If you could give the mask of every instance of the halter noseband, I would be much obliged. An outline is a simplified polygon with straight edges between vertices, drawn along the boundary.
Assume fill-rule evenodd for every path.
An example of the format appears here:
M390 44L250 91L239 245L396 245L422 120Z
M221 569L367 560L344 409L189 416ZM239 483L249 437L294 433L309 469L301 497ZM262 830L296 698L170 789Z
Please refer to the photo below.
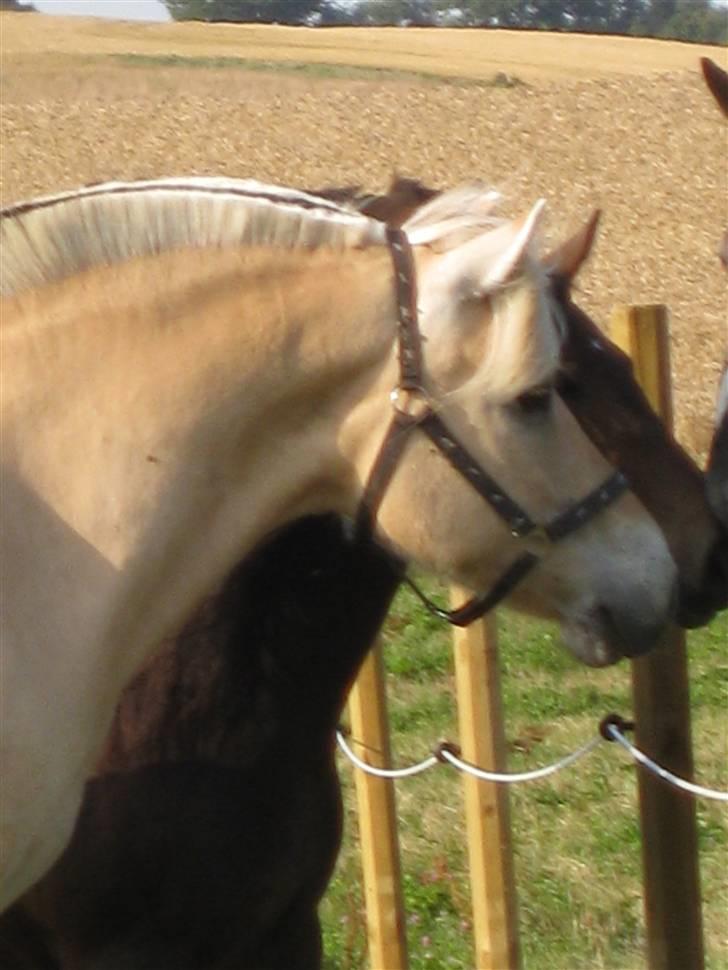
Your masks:
M398 312L398 350L400 375L398 384L391 396L394 414L366 483L357 515L356 532L360 535L371 535L376 514L412 431L418 427L505 523L514 537L529 540L545 550L550 544L560 541L588 523L630 487L622 471L615 471L599 486L581 500L545 524L539 524L484 470L451 432L432 406L431 399L424 388L421 337L418 325L416 279L412 250L405 231L387 226L386 236L393 264ZM432 603L410 579L406 580L429 610L454 625L465 626L482 616L502 601L539 561L542 555L530 550L521 554L506 570L487 593L472 599L457 609L445 610Z

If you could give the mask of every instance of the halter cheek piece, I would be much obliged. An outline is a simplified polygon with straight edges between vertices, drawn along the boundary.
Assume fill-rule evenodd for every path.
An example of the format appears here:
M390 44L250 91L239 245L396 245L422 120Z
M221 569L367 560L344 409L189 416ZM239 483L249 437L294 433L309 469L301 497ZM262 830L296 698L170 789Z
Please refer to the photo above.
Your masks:
M398 314L399 383L391 395L394 414L366 483L357 515L356 530L359 536L371 535L379 507L412 431L417 428L428 437L449 462L483 498L504 522L514 537L528 540L530 544L546 551L549 545L565 538L589 522L627 490L629 485L624 473L616 471L583 499L545 524L537 524L474 459L435 411L422 382L423 369L421 339L417 319L416 277L411 247L404 230L388 227L386 233L394 269ZM465 626L482 616L503 600L540 560L541 555L529 550L518 556L487 593L472 599L457 609L447 610L437 607L407 578L408 583L429 610L454 625Z

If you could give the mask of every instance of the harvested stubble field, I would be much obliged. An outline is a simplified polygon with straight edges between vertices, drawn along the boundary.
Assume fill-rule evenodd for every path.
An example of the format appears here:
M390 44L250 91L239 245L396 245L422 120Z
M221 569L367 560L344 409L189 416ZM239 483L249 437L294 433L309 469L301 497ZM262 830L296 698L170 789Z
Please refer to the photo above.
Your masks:
M583 305L605 324L614 303L667 303L672 315L674 381L678 435L698 456L705 454L713 408L713 394L726 340L726 281L713 254L728 217L727 128L698 75L698 57L704 52L725 65L726 50L644 40L484 31L315 30L191 24L143 25L5 13L0 21L2 54L1 190L4 202L95 180L196 173L248 176L305 187L350 182L382 188L395 170L441 187L478 177L503 190L511 211L542 196L549 200L551 237L556 240L579 225L594 206L604 209L604 220L596 253L581 282ZM492 81L502 71L521 82L509 87ZM327 77L325 65L338 65L335 77ZM374 65L391 72L379 79Z
M505 193L507 211L516 211L543 195L549 202L549 237L554 242L580 225L595 206L605 212L597 250L581 281L581 303L603 324L615 303L667 303L672 313L674 383L679 437L701 458L708 442L718 373L725 349L727 278L714 253L728 218L727 132L698 74L698 57L705 53L726 66L726 50L613 38L516 34L505 32L303 30L203 25L137 25L8 14L0 16L2 87L0 183L3 203L96 180L197 173L243 176L307 187L352 183L383 189L394 171L443 187L475 178L490 182ZM526 966L629 970L643 965L633 774L608 751L590 776L571 775L562 783L514 797L519 838L522 934L529 944ZM527 738L523 765L517 745L512 751L513 768L533 767L577 746L594 727L594 709L629 709L628 671L582 672L554 649L551 632L510 621L502 643L509 736ZM453 777L443 775L400 792L409 867L405 886L413 967L470 965L467 883L450 872L463 849L452 803ZM393 720L404 762L438 736L453 736L447 633L432 630L406 606L397 608L388 632L389 670L398 680ZM700 776L720 787L725 775L725 735L721 719L720 650L726 622L695 635L692 677ZM355 850L347 846L326 906L327 947L338 970L361 966L364 935ZM708 805L699 816L706 898L705 916L710 970L725 969L725 827L717 809ZM493 83L499 71L522 83ZM418 840L433 850L416 858Z

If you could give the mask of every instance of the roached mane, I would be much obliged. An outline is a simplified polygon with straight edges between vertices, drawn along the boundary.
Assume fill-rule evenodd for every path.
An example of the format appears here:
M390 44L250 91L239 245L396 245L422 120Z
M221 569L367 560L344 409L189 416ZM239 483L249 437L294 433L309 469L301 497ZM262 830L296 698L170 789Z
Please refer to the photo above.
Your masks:
M348 206L290 188L267 185L256 181L226 178L189 177L133 182L109 182L17 204L0 210L0 247L2 251L0 290L6 296L92 268L180 248L230 248L242 245L313 249L324 246L342 249L359 248L384 244L384 225ZM470 235L483 228L482 207L474 203L485 194L481 187L469 186L440 195L413 219L413 243L451 240L454 233Z

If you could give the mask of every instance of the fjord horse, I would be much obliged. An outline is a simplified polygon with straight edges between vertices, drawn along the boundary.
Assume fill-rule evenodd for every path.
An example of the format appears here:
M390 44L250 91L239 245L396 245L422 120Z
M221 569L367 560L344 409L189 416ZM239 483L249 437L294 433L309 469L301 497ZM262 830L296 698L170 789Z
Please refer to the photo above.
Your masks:
M475 185L446 193L419 209L400 232L306 193L237 180L197 178L99 185L10 207L2 212L3 501L3 812L0 820L1 906L6 907L46 872L70 839L82 796L124 687L138 669L267 534L305 515L331 513L351 518L398 555L479 591L507 587L514 606L560 620L566 643L585 662L602 665L653 647L674 615L678 572L659 527L554 393L564 329L535 242L542 205L518 220L493 220L494 195Z
M87 786L83 808L71 845L45 879L0 921L0 961L9 968L170 968L274 967L301 970L319 965L320 948L316 909L338 849L340 808L333 763L333 734L349 682L380 621L401 573L399 565L367 543L352 541L335 519L312 519L290 527L236 571L175 642L167 644L124 693L97 775ZM633 381L626 359L569 300L569 285L593 245L596 219L550 258L551 279L567 321L559 386L585 429L637 482L648 509L669 529L694 614L698 572L679 531L702 521L699 534L710 534L699 472L668 438ZM686 518L660 495L659 480L640 469L645 447L647 468L664 467L680 483ZM716 608L712 576L699 609Z
M728 529L728 346L718 393L716 416L716 428L711 446L707 471L707 485L709 497L715 513ZM701 58L701 64L705 80L724 116L728 118L728 73L708 58ZM726 229L719 250L719 255L724 267L728 270L728 229Z

